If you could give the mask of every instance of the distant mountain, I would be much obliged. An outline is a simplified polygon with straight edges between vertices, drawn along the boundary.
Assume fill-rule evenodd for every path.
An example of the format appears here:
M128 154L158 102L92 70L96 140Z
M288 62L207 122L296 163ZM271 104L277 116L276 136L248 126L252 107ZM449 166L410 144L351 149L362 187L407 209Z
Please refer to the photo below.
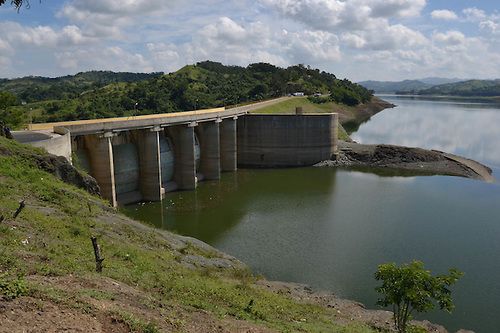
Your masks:
M439 85L432 87L428 89L421 90L417 93L420 95L439 95L446 96L485 97L500 96L500 79L495 80L470 80L461 82Z
M359 82L359 84L370 90L372 90L376 93L391 93L402 92L406 93L413 92L417 92L423 89L431 88L434 85L423 82L419 80L405 80L403 81L367 81Z
M433 86L438 85L454 83L459 82L466 81L465 79L453 78L430 77L429 77L421 79L419 79L417 80L422 82Z
M55 100L78 97L81 93L102 87L112 83L123 82L130 83L153 78L161 75L164 73L152 73L148 74L144 73L117 72L105 71L90 71L79 73L75 75L70 75L54 78L35 76L31 76L13 79L0 79L0 91L7 91L16 95L20 100L28 102L34 102L46 100Z

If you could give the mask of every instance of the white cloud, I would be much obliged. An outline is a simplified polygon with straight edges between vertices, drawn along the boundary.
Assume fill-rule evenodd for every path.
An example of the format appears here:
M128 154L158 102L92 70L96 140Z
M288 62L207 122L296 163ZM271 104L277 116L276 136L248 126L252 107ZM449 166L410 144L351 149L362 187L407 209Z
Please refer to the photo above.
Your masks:
M4 20L0 24L0 65L3 75L33 74L50 76L91 69L146 71L173 71L185 65L208 59L234 65L242 65L262 61L282 66L303 63L353 79L399 79L427 75L474 77L483 76L500 76L500 71L490 64L498 63L500 51L500 18L498 12L486 12L477 8L467 8L459 14L443 8L423 17L419 17L426 5L426 0L260 0L256 1L246 0L229 1L219 0L194 1L164 0L88 0L68 0L60 7L51 24L29 26ZM474 23L479 28L473 33L463 31L464 22ZM430 20L448 20L445 31ZM420 28L435 25L435 31ZM20 20L14 15L12 21Z
M494 13L488 14L484 11L473 7L474 8L468 8L463 10L466 20L477 23L480 29L494 35L500 35L500 14L495 11Z
M445 33L435 33L433 36L433 40L440 43L447 45L454 45L452 46L460 45L464 44L466 40L465 35L459 31L448 31Z
M275 9L283 15L308 25L315 29L322 30L342 29L347 30L368 30L372 25L373 21L384 20L391 18L418 16L426 4L426 0L349 0L345 1L333 0L259 0L265 5Z
M74 21L94 20L117 19L124 19L128 20L131 17L158 13L167 8L171 5L172 1L158 0L75 0L65 4L59 12L59 15L64 16Z
M458 18L457 14L453 11L444 9L442 10L435 10L431 12L431 17L434 19L442 20L446 20L450 21L453 20L457 20Z
M232 43L236 43L245 41L249 35L245 29L240 25L231 19L227 17L221 17L217 23L210 25L205 28L203 32L206 37L209 38L227 41L227 42Z
M467 8L462 11L465 16L467 20L474 21L474 22L479 21L486 19L486 15L485 11L472 7L474 8Z
M372 10L372 15L375 17L382 17L386 18L395 17L411 17L420 15L421 10L426 6L426 0L382 0L368 1L364 1L359 1L359 4L363 4L370 5Z
M493 34L498 35L500 35L500 24L499 22L495 22L492 20L487 20L480 22L480 24L479 25L481 29L486 30Z
M89 40L83 36L79 28L73 25L66 26L59 30L55 30L49 26L44 26L28 27L20 25L19 23L7 21L7 22L0 23L0 38L4 38L12 45L18 44L31 45L38 47L62 47L72 45L76 45L83 44Z
M12 53L14 50L11 46L9 42L8 41L3 39L0 36L0 54L4 55L8 54L12 54Z
M283 46L285 53L289 55L292 63L308 63L306 64L328 61L339 61L341 58L341 53L339 47L339 41L337 36L328 32L316 31L308 31L291 33L285 30L282 35L285 42Z
M60 67L66 69L70 69L74 71L79 70L107 70L122 71L145 72L149 72L154 71L152 67L142 54L129 52L119 47L113 46L111 47L99 48L79 49L62 52L56 52L55 56Z
M312 29L336 34L340 32L341 40L347 48L370 50L393 50L403 47L410 47L423 44L427 41L424 35L402 24L391 24L389 19L413 16L418 16L425 5L425 0L412 1L402 0L370 0L357 0L339 1L317 0L261 0L261 2L288 18L306 25Z
M348 47L353 48L360 49L366 46L367 42L364 38L357 34L347 32L343 34L342 35L341 39Z

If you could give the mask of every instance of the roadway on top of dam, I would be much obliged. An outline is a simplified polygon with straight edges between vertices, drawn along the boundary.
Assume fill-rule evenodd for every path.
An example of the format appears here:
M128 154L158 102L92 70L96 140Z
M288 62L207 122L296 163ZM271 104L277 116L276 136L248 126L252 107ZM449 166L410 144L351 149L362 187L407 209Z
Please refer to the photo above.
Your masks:
M138 129L143 129L167 126L187 124L193 124L221 119L225 119L244 115L251 111L270 105L278 103L282 101L294 97L282 97L275 99L226 109L225 107L201 110L135 116L72 121L48 123L32 124L28 125L28 130L33 131L53 131L58 128L65 128L69 130L72 136L80 135L104 133L109 132L117 132Z

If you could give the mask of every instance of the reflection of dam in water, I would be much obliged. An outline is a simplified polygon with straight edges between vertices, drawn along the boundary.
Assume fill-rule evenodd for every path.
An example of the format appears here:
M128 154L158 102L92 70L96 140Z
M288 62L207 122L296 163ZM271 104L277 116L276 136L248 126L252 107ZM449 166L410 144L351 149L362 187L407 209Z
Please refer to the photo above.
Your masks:
M321 211L322 202L321 198L335 191L336 171L329 168L287 168L266 170L242 169L235 173L229 173L223 174L219 182L204 182L194 191L175 192L167 193L164 200L145 204L129 205L122 208L125 213L132 218L150 223L157 227L169 230L174 230L179 233L197 238L214 245L228 233L232 233L239 224L257 220L276 221L281 219L276 212L289 212L288 218L294 216L303 218L312 211Z
M125 118L119 118L30 125L32 130L50 130L63 134L58 140L57 147L51 145L54 141L48 140L39 142L50 152L57 154L64 152L65 156L76 157L75 162L97 180L103 197L109 200L113 206L143 201L160 201L167 192L178 190L193 190L201 180L219 180L222 172L236 170L238 164L249 167L272 167L307 166L331 158L336 151L338 118L337 114L279 115L247 115L245 109L237 108L227 110L219 108L209 110L193 111Z

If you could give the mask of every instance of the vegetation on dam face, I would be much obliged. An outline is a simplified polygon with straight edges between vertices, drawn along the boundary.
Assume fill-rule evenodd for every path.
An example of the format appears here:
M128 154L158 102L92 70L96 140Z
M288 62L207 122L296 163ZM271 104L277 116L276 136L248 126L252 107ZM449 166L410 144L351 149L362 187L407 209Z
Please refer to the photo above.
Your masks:
M61 327L109 332L153 332L162 331L209 332L213 331L232 332L244 330L255 332L290 331L325 332L375 332L360 322L342 322L334 309L295 300L285 295L266 290L254 284L257 280L242 263L194 239L178 236L135 222L112 210L101 200L80 189L62 182L53 175L38 168L36 160L29 156L44 154L39 150L29 148L0 137L0 214L4 217L0 225L0 277L1 293L0 297L2 329L15 329L56 330ZM97 236L104 260L103 274L95 273L94 255L90 237ZM15 219L11 215L19 206L20 200L25 200L26 206Z
M174 73L166 74L157 73L145 74L101 72L96 71L58 78L46 78L30 77L11 80L0 80L0 120L15 128L30 122L48 122L173 112L232 105L278 97L297 92L308 94L321 93L331 93L329 98L338 103L355 105L369 101L372 96L370 91L346 79L340 80L333 74L301 65L291 66L285 69L265 63L252 64L246 67L227 66L214 62L206 61L192 65L188 65Z

